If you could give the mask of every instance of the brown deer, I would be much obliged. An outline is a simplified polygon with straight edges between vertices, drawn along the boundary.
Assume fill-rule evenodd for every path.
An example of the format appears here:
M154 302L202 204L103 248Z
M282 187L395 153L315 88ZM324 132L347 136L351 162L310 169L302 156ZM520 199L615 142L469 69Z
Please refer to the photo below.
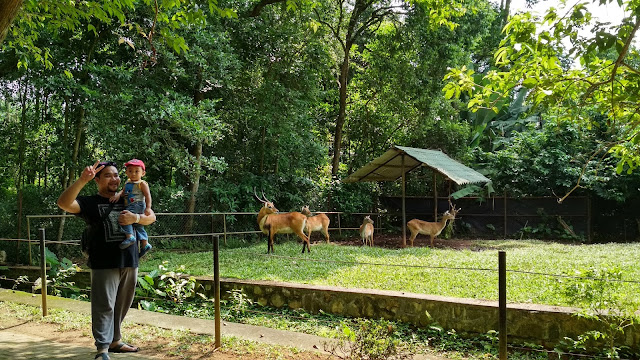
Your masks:
M373 237L374 229L373 220L369 217L371 216L366 216L363 220L363 222L359 229L360 234L363 244L366 245L373 246Z
M455 219L457 213L461 210L460 208L456 210L455 206L451 206L450 210L445 211L442 218L440 222L429 222L416 219L410 220L407 224L407 228L411 231L410 242L410 246L413 247L415 238L419 234L424 234L430 236L430 245L433 249L433 244L434 240L442 231L447 225L447 221Z
M307 217L307 224L306 222L307 235L310 241L312 231L322 231L325 237L327 243L330 243L328 229L330 221L327 215L323 213L320 213L314 216L312 216L308 205L301 208L301 213Z
M303 232L306 226L307 221L307 217L299 212L280 213L273 203L267 200L263 193L263 199L260 199L256 194L256 198L264 204L259 213L257 219L258 224L261 231L269 236L268 243L268 249L267 253L274 253L274 238L277 233L294 233L303 240L302 254L305 252L305 247L310 253L309 239Z

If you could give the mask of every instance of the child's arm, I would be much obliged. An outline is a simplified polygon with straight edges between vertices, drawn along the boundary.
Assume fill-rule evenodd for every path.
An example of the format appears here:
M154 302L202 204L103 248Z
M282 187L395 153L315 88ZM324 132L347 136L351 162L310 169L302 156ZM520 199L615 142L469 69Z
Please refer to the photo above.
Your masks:
M146 216L151 214L152 200L152 199L147 181L141 181L140 184L140 188L145 198L145 203L146 207L144 212Z
M114 203L118 201L122 195L124 190L123 188L122 190L121 190L111 197L110 197L109 201L112 203Z

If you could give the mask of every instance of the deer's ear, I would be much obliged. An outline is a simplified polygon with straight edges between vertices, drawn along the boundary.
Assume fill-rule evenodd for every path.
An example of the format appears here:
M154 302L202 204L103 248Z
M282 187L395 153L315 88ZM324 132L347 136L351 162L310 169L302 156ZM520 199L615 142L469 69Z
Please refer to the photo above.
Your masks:
M451 213L448 211L449 210L445 211L444 215L445 213L445 215Z

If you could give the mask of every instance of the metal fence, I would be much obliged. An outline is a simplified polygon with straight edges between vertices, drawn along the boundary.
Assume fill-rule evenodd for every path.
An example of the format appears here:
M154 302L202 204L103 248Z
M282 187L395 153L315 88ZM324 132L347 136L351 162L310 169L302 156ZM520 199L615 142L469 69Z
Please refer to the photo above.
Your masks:
M223 213L158 213L156 222L146 228L150 239L161 244L158 248L181 248L188 249L200 243L206 246L211 245L211 236L219 236L222 242L226 245L229 238L239 238L246 242L257 241L261 233L258 229L256 217L258 212L227 212ZM27 215L27 239L0 238L0 250L4 250L7 254L7 261L16 264L34 265L38 263L34 259L37 255L32 248L33 243L39 242L37 229L45 228L49 238L48 243L56 253L61 252L66 256L73 257L81 257L80 241L85 224L82 220L73 215ZM358 237L358 230L364 216L369 215L376 220L376 228L383 230L386 223L385 219L390 219L398 215L391 214L324 212L330 219L329 233L332 238ZM312 232L312 238L317 240L325 238L318 232ZM188 243L180 243L180 239L189 239ZM72 248L64 247L62 245L72 245ZM6 245L15 242L14 246Z
M169 214L157 214L159 220L148 228L152 238L157 240L168 239L172 240L189 239L196 241L206 241L209 246L213 243L212 261L217 299L219 305L219 291L218 241L233 236L253 236L260 232L256 230L246 231L247 227L256 226L255 219L256 213L195 213L191 214L171 213ZM31 256L38 256L43 279L46 279L45 248L52 245L68 248L78 248L79 240L84 224L81 220L71 215L61 216L56 215L52 216L28 216L29 237L17 243L28 243L29 264L33 264ZM435 269L443 271L478 272L490 272L498 275L498 289L500 305L499 309L500 359L506 358L506 274L528 276L536 276L548 278L570 278L564 274L539 273L524 271L507 270L504 258L504 252L500 252L497 268L486 269L458 267L460 268L446 267L420 266L409 264L397 264L403 268ZM335 226L331 228L332 232L348 232L356 229L364 214L329 213ZM306 262L316 262L325 260L300 257L279 257L284 262L289 261L297 263ZM390 266L385 264L351 262L344 262L355 266L378 267ZM42 281L43 311L46 316L46 281ZM379 225L385 223L386 214L381 214L377 217ZM584 281L612 281L607 279L588 279L572 277ZM638 285L639 281L621 280L613 280L629 284ZM512 349L523 349L527 351L543 351L538 349L512 347ZM32 245L37 242L37 251L32 249ZM256 254L256 259L260 258L263 254ZM221 314L218 306L215 314ZM64 231L60 231L59 227L64 227ZM218 327L215 334L219 334Z

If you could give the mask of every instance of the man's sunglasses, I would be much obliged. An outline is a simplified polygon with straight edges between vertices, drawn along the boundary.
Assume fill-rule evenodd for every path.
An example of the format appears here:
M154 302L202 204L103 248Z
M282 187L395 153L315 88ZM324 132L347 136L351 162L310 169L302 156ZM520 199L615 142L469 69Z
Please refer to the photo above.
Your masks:
M106 162L101 162L100 161L99 166L105 166L103 167L112 166L117 168L117 163L112 161L104 161Z

